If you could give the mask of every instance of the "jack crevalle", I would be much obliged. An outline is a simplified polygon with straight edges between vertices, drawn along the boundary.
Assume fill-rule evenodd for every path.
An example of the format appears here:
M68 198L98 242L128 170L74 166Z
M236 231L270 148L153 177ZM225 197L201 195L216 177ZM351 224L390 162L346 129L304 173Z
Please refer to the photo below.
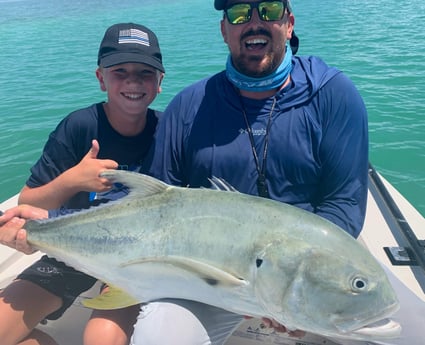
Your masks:
M173 187L146 175L122 171L108 170L101 175L113 181L122 183L130 188L130 194L122 199L97 207L52 219L27 222L28 241L36 248L78 269L124 290L138 302L147 302L166 297L196 300L244 315L273 318L290 329L297 329L332 337L360 339L378 339L397 336L400 330L398 325L387 318L398 309L398 300L382 268L363 246L337 226L318 216L290 205L268 199L227 191ZM123 301L108 307L123 307L127 302Z

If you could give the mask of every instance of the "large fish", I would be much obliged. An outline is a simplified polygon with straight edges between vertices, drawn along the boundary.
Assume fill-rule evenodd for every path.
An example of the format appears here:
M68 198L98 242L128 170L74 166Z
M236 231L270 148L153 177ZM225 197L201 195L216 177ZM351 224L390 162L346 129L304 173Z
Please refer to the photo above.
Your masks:
M76 268L122 289L141 303L166 297L196 300L240 314L274 319L291 329L297 329L332 337L360 339L373 339L397 336L400 326L387 318L398 309L398 300L380 265L362 245L337 226L314 214L280 202L234 192L206 189L193 189L170 186L154 178L136 173L111 170L101 174L114 182L121 182L130 188L130 195L111 203L61 217L27 222L28 240L36 248ZM127 304L124 300L119 304L107 307L121 307Z

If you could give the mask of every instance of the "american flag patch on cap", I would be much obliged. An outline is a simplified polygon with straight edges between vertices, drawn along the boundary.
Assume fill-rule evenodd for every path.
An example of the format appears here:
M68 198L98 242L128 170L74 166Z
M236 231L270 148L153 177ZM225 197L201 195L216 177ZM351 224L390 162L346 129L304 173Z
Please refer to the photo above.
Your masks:
M127 30L120 30L119 33L118 43L121 44L129 43L145 45L146 46L150 46L149 38L148 34L140 30L136 29L129 29Z

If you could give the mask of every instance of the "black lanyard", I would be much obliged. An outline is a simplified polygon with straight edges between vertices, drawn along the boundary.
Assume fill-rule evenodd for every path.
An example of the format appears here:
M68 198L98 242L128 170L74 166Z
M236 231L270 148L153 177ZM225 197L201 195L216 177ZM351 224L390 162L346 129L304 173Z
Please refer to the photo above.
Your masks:
M242 111L246 125L251 145L253 155L258 175L257 184L257 188L259 196L269 198L268 188L266 182L266 162L268 150L269 132L270 132L271 122L272 117L276 103L276 97L274 97L273 102L269 116L265 135L265 139L263 153L263 158L262 163L260 168L259 159L255 148L255 144L251 126L250 126L245 110L244 105L241 98L240 98L242 109Z

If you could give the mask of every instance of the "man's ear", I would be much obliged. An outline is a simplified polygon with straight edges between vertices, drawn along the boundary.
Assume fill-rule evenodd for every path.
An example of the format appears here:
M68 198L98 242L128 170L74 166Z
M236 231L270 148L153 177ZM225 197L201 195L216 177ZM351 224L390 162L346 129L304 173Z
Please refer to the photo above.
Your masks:
M294 30L295 18L293 14L291 12L288 17L288 22L287 39L290 40L292 38L292 34Z

